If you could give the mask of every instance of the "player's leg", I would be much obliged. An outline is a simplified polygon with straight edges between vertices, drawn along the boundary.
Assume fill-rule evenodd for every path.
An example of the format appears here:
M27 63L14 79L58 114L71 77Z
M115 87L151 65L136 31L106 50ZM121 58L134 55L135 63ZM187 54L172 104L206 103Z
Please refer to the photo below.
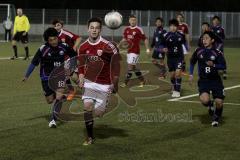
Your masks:
M26 35L21 35L21 41L24 46L25 53L25 57L24 60L30 59L29 58L29 53L28 40L28 35L26 32Z
M165 79L166 75L166 66L164 61L165 57L164 53L161 54L162 56L159 61L160 69L160 77L158 78L162 79Z
M213 89L212 90L212 95L215 101L216 108L214 114L212 118L212 126L216 127L216 125L217 127L222 116L223 108L223 104L225 96L224 93L224 88L222 82L216 82Z
M174 97L180 97L181 88L182 78L181 76L182 72L181 68L177 68L179 69L176 69L175 74L175 87L176 95L175 93L176 96Z
M14 52L14 56L10 59L15 60L13 59L18 58L17 44L17 41L19 41L19 36L18 32L13 36L12 43L12 47Z
M128 83L130 80L132 76L133 72L135 68L134 65L128 64L127 70L127 74L126 72L124 83L123 83L119 86L123 88L125 87L129 84Z
M140 68L135 65L134 70L136 76L140 81L139 87L143 87L145 83L145 80L143 75L142 74L141 70L139 69Z

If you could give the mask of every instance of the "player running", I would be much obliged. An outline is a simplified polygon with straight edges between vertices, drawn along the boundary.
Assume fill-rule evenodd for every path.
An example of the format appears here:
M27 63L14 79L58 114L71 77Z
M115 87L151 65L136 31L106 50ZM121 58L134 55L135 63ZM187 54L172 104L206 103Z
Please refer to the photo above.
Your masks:
M198 61L198 73L199 77L198 84L200 99L201 103L205 106L208 107L210 116L212 116L212 126L215 127L219 125L219 122L222 115L223 110L224 92L224 88L223 83L220 76L218 72L220 70L226 69L226 63L222 52L214 47L215 36L214 33L210 32L211 31L206 31L203 35L203 45L205 46L197 48L195 52L193 54L190 61L190 83L191 85L193 78L194 66ZM213 102L210 97L211 92L215 103L216 107L213 107Z
M48 104L54 103L53 104L52 111L50 119L49 126L51 128L56 128L56 121L57 119L56 114L60 112L61 106L61 101L64 97L63 92L65 85L63 84L60 86L56 88L59 88L55 91L53 91L49 86L49 78L52 71L56 68L64 66L63 64L66 56L73 57L75 57L77 54L73 49L66 44L64 43L59 42L58 37L58 33L56 29L52 28L47 28L49 29L46 29L43 36L46 43L39 48L36 53L31 63L28 68L23 80L25 82L29 77L37 65L38 66L40 63L40 77L45 97Z
M127 54L127 58L128 70L126 76L125 81L122 85L121 83L121 87L126 87L132 76L133 72L135 72L135 74L138 78L140 80L140 84L139 87L143 87L145 81L141 71L140 70L137 66L139 58L140 52L140 44L141 40L144 40L144 42L146 49L147 54L150 54L149 43L149 42L144 33L142 29L138 26L137 25L137 20L136 16L132 15L129 18L129 22L130 26L126 27L123 34L123 38L120 43L120 47L121 45L121 43L127 42L129 45L128 53Z
M172 97L180 97L181 85L182 80L181 76L182 68L184 57L184 53L186 50L185 44L186 44L185 36L182 33L178 32L178 26L179 24L177 20L175 19L173 19L169 21L169 32L164 35L165 40L164 43L164 47L163 51L167 53L167 63L170 75L171 82L173 87Z
M191 46L190 45L190 37L188 24L184 22L184 15L182 13L178 13L176 17L179 23L178 30L180 32L183 34L184 34L186 41L186 46L185 44L186 50L185 52L184 50L184 59L182 67L182 73L183 75L187 75L186 72L186 64L185 59L187 58L186 56L190 51Z
M166 76L166 67L164 62L165 54L163 51L164 46L163 41L164 43L164 35L167 31L163 29L163 24L164 22L162 18L161 17L157 17L155 21L156 27L155 31L154 29L153 39L151 44L151 48L153 48L153 52L152 57L153 58L152 63L157 66L160 70L160 74L159 79L164 79Z
M15 17L14 24L13 34L12 45L14 53L14 56L10 59L13 60L17 58L18 58L17 44L15 44L19 41L21 41L24 46L25 52L26 54L24 60L28 60L29 58L28 38L28 33L30 29L30 24L28 19L26 15L23 14L23 10L20 8L18 8L17 11L17 16Z
M66 30L67 29L63 29L63 21L56 19L57 20L53 20L52 24L54 28L58 31L58 37L61 42L68 44L68 46L72 47L74 51L77 51L79 47L81 42L81 38L77 35L71 32ZM67 100L72 100L75 95L75 90L71 83L70 79L66 81L66 83L70 92L69 93L67 97ZM78 80L78 73L77 68L73 74L72 72L71 79L75 82L79 81ZM66 57L66 61L68 58L70 57Z
M221 23L220 25L221 21L220 17L216 16L215 15L212 19L212 26L210 27L212 32L216 35L219 40L220 38L220 41L216 43L216 45L217 49L219 49L223 54L224 52L224 46L225 34L224 29L221 25ZM227 73L225 69L223 72L223 79L225 79L226 81L227 77Z
M97 18L91 18L88 22L88 30L89 36L87 40L81 44L78 55L79 65L78 69L79 71L79 87L84 88L84 92L82 97L84 105L84 119L86 127L87 132L87 136L86 140L82 145L89 145L93 143L94 139L93 130L94 116L101 117L104 115L107 106L108 100L112 92L116 93L118 90L118 83L120 71L120 55L115 45L101 36L102 24L101 19Z

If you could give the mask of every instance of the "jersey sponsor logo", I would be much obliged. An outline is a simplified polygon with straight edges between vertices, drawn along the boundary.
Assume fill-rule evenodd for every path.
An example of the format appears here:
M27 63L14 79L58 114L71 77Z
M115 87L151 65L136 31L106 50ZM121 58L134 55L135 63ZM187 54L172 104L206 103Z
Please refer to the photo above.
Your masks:
M60 51L59 53L60 55L64 55L64 51Z
M100 56L102 55L103 51L104 50L97 50L97 55Z
M210 58L211 60L215 60L216 58L216 57L212 55Z

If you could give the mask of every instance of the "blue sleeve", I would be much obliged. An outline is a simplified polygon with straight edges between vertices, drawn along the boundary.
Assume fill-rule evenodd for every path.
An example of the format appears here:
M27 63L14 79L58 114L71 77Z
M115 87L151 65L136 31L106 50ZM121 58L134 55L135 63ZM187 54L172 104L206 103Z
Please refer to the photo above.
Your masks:
M193 75L194 69L194 64L190 64L189 73L191 75Z
M35 68L35 65L31 63L28 68L26 73L25 76L26 77L28 78L31 74Z

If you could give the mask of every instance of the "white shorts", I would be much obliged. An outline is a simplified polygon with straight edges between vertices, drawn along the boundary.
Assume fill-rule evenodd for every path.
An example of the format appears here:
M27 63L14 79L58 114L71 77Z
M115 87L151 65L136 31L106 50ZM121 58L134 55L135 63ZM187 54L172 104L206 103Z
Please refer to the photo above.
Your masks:
M88 81L84 83L84 92L82 98L83 102L85 103L90 102L94 103L94 107L96 110L96 108L102 111L105 111L109 100L110 95L111 85L104 85Z
M127 56L127 63L129 64L133 64L134 65L138 63L139 58L139 54L133 53L128 53Z

